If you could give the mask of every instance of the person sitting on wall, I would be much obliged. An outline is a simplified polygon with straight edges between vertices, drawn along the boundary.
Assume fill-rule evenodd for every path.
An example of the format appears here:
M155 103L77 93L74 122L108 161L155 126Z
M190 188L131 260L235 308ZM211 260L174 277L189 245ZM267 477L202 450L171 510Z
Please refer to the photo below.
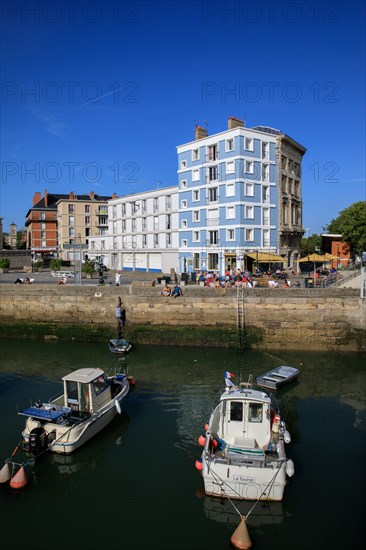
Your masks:
M174 297L172 298L177 298L179 296L183 296L183 293L181 289L177 283L174 288L172 294L170 295Z
M17 278L14 283L15 284L23 284L23 279L19 278Z
M166 284L161 292L161 295L166 297L171 296L171 291L170 289Z
M24 282L24 284L32 284L33 282L33 280L32 280L27 277Z
M62 277L58 282L57 284L62 285L66 285L67 281L67 277Z

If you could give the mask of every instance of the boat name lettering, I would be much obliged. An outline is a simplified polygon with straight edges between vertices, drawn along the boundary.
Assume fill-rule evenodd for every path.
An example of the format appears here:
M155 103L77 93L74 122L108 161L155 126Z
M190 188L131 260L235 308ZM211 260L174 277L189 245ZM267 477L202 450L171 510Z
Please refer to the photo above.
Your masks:
M243 483L248 483L255 482L255 478L252 478L240 476L234 475L233 478L234 481L239 481Z

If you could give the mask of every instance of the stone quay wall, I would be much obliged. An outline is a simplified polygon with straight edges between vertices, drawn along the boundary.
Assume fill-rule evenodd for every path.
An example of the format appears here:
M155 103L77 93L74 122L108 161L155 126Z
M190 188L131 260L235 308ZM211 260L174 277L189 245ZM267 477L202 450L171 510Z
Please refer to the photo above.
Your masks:
M116 336L117 324L115 309L119 295L125 305L127 314L125 337L136 343L183 345L238 346L237 315L237 288L215 289L190 285L181 287L185 295L176 299L161 297L161 286L135 282L125 286L82 286L49 284L35 285L0 285L0 336L82 339L103 339ZM268 349L350 351L366 351L366 304L360 298L358 289L244 289L244 342L249 348Z

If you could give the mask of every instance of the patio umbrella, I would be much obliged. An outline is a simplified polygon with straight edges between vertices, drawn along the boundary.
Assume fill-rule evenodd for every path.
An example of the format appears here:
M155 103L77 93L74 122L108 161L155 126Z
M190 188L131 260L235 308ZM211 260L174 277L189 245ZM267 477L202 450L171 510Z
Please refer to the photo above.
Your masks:
M316 262L325 263L323 262L327 261L323 255L314 253L300 259L299 262L300 263L306 262L315 264L314 265L314 278L315 276L315 271L316 271L315 267Z

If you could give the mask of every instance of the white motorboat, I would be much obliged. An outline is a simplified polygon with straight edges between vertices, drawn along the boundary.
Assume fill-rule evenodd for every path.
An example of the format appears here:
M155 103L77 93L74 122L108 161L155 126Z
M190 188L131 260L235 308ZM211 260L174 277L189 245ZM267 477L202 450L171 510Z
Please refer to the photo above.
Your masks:
M279 407L274 397L268 392L254 388L251 380L247 383L236 386L230 380L231 373L225 373L227 387L220 397L220 401L212 413L206 428L205 435L199 438L199 442L203 447L202 455L196 462L196 468L202 472L205 492L208 495L233 499L278 501L282 501L287 476L291 477L294 472L293 462L286 457L285 446L291 439L284 422L279 413Z
M22 433L22 446L24 451L29 452L36 456L46 450L56 453L68 454L73 452L108 425L117 414L121 413L123 403L135 382L133 378L124 374L116 374L108 377L101 368L81 368L63 377L64 391L60 396L46 403L38 403L19 412L19 414L27 417L25 427Z

